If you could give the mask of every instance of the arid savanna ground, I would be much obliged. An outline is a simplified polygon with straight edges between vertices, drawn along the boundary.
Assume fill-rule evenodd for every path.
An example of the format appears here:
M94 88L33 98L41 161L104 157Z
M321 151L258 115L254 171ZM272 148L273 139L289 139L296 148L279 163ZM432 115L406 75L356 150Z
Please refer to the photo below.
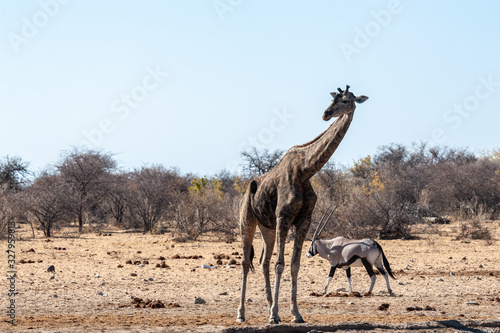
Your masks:
M247 312L246 323L235 322L239 298L241 250L239 241L228 243L210 239L194 242L178 243L168 234L156 235L109 230L100 235L96 233L79 234L68 228L49 240L42 237L31 239L31 230L25 226L17 229L16 254L16 310L15 327L6 322L8 318L3 313L0 332L171 332L239 331L254 332L268 331L279 332L342 331L367 330L371 331L412 330L448 332L459 330L500 331L500 241L488 242L484 240L455 240L460 228L460 221L448 225L430 226L418 225L415 230L419 240L379 240L398 280L390 280L395 295L388 295L383 277L379 276L372 296L350 296L341 290L327 297L313 296L323 289L329 270L328 262L318 257L308 259L304 256L310 243L305 243L299 281L299 307L307 324L290 325L289 298L289 266L285 268L280 301L280 314L284 324L272 326L267 324L268 310L263 292L264 282L259 268L249 276ZM363 268L353 268L353 290L362 294L369 289L370 280ZM328 291L348 287L344 271L338 270ZM164 308L138 307L132 302L134 298L163 302ZM499 221L483 222L495 240L500 238ZM8 280L2 278L1 308L6 309L8 305ZM6 253L0 264L1 272L8 272ZM256 254L260 254L261 240L255 239ZM292 246L289 242L286 249L288 264ZM49 265L54 265L56 274L45 271ZM203 299L205 304L195 304L195 297ZM3 248L7 249L7 242L2 240ZM210 266L218 268L203 268L203 264Z

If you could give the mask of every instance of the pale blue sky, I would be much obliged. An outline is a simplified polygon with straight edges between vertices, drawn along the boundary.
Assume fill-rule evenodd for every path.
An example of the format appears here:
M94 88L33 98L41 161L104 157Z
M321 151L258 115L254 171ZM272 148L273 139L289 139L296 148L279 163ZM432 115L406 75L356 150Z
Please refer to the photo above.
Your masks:
M355 160L375 152L380 145L425 141L455 147L467 147L476 152L500 147L500 1L256 1L243 0L169 1L11 0L0 2L0 108L1 112L0 155L22 156L35 172L58 160L61 151L84 144L114 153L122 168L133 168L152 163L179 167L183 173L213 174L223 169L233 170L241 162L240 151L251 145L271 149L286 149L313 139L328 126L320 117L331 100L329 92L349 84L352 92L369 96L369 100L358 107L351 128L333 158L336 163L350 165Z

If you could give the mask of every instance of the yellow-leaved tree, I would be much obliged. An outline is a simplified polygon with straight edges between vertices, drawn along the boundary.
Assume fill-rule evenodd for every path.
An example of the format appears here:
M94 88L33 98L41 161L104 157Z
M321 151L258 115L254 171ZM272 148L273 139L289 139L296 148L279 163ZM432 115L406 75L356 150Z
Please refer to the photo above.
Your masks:
M216 178L210 179L205 176L198 178L196 177L191 180L187 195L182 200L177 212L177 228L182 234L182 236L188 239L196 240L200 235L209 233L220 234L224 234L229 238L233 237L233 229L235 225L234 217L228 202L222 189L222 181Z

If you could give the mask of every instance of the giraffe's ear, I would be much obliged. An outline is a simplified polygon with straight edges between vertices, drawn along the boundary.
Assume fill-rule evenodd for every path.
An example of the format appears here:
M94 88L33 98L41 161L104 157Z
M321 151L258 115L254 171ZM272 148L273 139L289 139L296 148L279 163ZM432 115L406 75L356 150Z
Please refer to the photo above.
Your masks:
M330 94L334 99L337 94L336 92L335 92L331 92Z
M365 96L366 95L362 95L360 96L359 96L355 98L355 102L360 104L366 101L369 97Z

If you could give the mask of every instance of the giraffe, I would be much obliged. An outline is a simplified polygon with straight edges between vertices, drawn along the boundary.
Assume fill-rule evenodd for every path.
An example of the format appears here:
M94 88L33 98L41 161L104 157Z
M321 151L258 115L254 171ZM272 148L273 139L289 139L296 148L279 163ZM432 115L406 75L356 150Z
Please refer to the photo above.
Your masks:
M297 305L297 283L302 247L311 222L312 213L316 203L317 197L310 183L311 177L319 171L330 158L342 140L353 118L353 114L357 103L362 103L367 100L367 96L353 96L348 85L344 91L338 87L338 93L332 92L333 101L323 114L323 120L327 121L334 117L339 117L332 125L315 139L306 144L294 146L287 151L278 164L273 169L251 181L240 203L240 230L243 246L242 279L240 303L236 321L245 322L245 300L248 271L253 268L252 259L254 254L252 244L257 225L261 232L263 240L263 249L259 262L262 266L265 282L265 292L270 311L269 323L279 323L278 302L281 277L284 270L284 254L286 237L291 226L295 226L295 238L293 252L291 260L291 296L290 305L294 323L300 323L304 322ZM275 273L274 294L271 294L271 287L269 274L270 268L270 261L275 243L277 243L277 260L275 266Z

